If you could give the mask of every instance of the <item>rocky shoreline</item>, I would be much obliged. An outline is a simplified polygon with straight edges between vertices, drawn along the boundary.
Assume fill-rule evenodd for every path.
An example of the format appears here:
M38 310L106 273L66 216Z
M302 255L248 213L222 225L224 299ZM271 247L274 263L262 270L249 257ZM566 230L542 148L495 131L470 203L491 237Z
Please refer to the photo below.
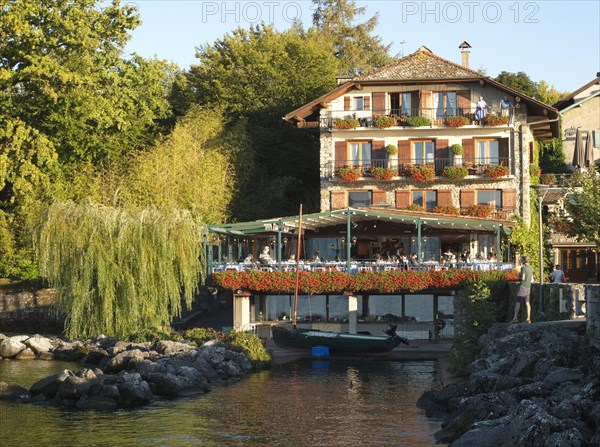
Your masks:
M435 434L438 441L455 447L470 446L600 446L600 351L589 344L576 325L569 326L547 323L537 324L495 324L479 341L482 351L480 357L469 366L470 375L466 381L424 393L417 404L431 416L443 416L442 429Z
M87 343L77 342L67 342L59 338L24 335L9 337L0 334L0 359L26 360L30 359L59 360L81 362L85 368L76 372L64 370L36 382L28 389L18 385L0 382L0 399L8 399L26 403L41 403L85 410L114 410L124 408L133 408L149 404L157 399L173 399L184 395L208 392L213 383L229 383L244 377L252 368L252 364L245 354L227 349L214 340L199 346L186 342L165 341L138 343L120 341L107 337L100 337Z

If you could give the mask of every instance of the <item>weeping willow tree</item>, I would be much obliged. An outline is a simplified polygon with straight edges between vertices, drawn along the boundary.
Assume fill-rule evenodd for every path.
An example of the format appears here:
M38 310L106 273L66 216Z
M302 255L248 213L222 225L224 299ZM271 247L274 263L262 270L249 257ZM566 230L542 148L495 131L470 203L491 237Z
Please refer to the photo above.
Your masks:
M155 208L138 211L128 211L89 202L82 204L60 201L49 206L41 217L37 233L37 248L40 270L57 292L57 305L67 316L65 334L72 338L92 337L102 333L120 338L143 328L168 325L174 317L181 314L183 296L186 306L190 306L195 292L202 277L204 262L201 244L201 223L188 211L160 211Z

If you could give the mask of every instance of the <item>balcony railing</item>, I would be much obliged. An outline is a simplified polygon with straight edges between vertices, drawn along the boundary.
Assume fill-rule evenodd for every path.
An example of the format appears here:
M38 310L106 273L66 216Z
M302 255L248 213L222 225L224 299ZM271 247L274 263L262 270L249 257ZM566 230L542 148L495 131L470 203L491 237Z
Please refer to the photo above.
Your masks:
M444 170L447 166L463 166L467 168L468 175L473 176L484 176L488 167L499 165L510 167L510 157L480 158L470 158L466 160L464 158L459 162L451 158L439 158L429 161L420 159L418 160L413 158L409 159L372 159L366 162L353 160L337 160L323 166L324 176L331 178L336 177L340 178L340 171L344 168L354 168L360 170L360 176L368 178L373 176L373 168L386 168L392 171L393 177L397 179L406 179L410 178L413 167L426 166L433 168L436 176L443 176ZM511 172L509 167L509 176Z
M321 118L321 126L331 129L378 128L401 127L411 127L410 117L420 117L429 118L431 126L440 127L459 127L466 125L482 126L487 125L511 125L513 121L513 109L492 108L488 107L486 111L485 117L478 116L475 109L458 108L442 110L435 108L422 108L406 110L393 109L379 110L355 110L329 111L326 116Z

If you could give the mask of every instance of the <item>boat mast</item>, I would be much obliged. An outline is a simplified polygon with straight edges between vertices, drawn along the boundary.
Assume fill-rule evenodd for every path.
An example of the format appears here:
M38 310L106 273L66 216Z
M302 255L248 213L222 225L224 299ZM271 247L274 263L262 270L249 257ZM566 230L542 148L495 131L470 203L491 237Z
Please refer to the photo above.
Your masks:
M300 204L299 223L298 230L297 251L296 262L295 281L294 298L293 321L293 327L296 328L297 314L298 297L299 279L299 266L301 250L302 226L302 204Z

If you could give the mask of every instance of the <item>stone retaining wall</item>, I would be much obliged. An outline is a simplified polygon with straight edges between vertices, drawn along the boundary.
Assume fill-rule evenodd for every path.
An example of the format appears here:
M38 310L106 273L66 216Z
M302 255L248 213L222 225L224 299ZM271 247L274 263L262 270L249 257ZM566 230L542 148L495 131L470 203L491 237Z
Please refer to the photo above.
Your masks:
M56 295L53 289L38 287L34 284L6 282L0 283L0 332L31 333L48 333L55 334L62 333L64 325L64 317L52 307L56 300Z

